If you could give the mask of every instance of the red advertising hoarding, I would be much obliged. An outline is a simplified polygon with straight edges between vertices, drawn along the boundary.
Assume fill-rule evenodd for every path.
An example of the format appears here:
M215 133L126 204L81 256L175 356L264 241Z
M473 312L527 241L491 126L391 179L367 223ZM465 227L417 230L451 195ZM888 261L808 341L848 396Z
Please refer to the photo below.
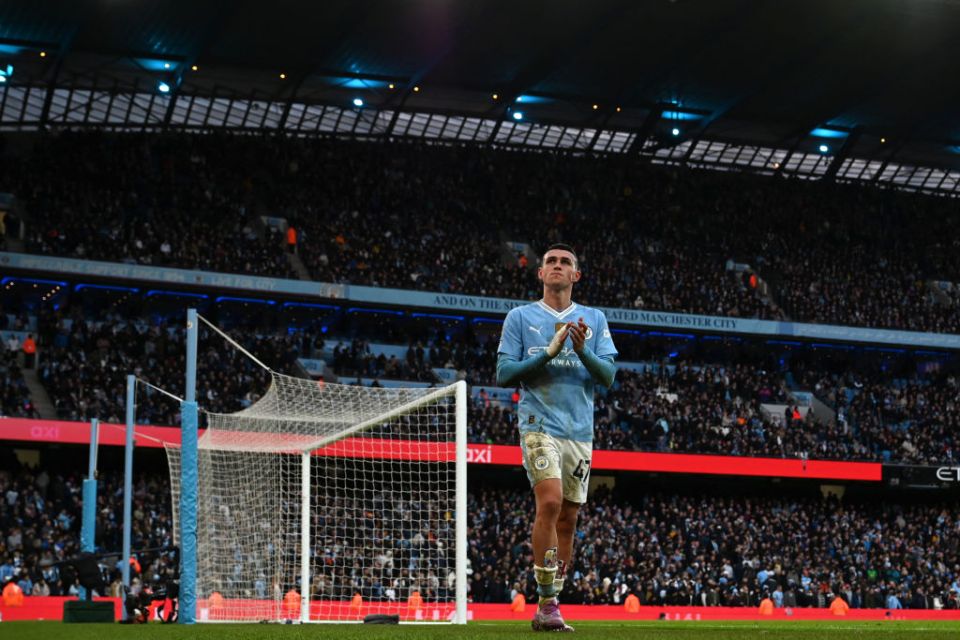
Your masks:
M791 478L880 482L882 478L881 463L848 462L732 456L658 453L598 450L593 453L592 469L596 471L624 471ZM0 421L0 440L26 442L46 442L88 444L90 436L89 423L5 418ZM479 444L471 443L468 447L468 463L519 466L521 462L520 448L516 446ZM398 456L427 460L453 459L450 445L392 441L391 445ZM165 443L180 445L180 428L137 425L135 429L135 442L137 447L161 447ZM124 426L100 422L99 443L108 446L124 446ZM348 455L353 450L350 438L318 450L317 455ZM363 449L371 452L369 439Z

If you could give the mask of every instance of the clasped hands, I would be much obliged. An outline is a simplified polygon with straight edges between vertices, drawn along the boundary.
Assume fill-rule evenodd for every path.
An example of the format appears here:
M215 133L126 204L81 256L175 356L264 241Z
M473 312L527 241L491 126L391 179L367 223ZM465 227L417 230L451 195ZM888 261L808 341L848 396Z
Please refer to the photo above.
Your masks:
M574 353L581 354L584 348L588 329L581 316L576 323L572 322L565 323L554 335L546 350L547 355L552 359L560 353L567 338L569 335L573 344Z

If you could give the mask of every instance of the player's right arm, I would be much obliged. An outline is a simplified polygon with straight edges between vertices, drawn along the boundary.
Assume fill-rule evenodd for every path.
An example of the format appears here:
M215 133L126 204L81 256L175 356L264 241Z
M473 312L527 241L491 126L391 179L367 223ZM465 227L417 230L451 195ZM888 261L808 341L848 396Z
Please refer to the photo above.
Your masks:
M521 335L522 324L519 310L515 309L509 312L504 323L499 347L496 374L498 385L508 387L515 386L531 375L535 374L543 368L547 362L559 354L567 337L569 330L569 324L565 325L558 330L547 347L532 357L523 360L523 345Z

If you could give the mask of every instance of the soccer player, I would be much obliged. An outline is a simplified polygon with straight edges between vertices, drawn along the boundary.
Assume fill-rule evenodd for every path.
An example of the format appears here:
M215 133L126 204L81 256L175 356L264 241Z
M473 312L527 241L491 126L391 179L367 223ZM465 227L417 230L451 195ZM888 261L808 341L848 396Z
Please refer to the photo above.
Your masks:
M497 381L500 386L520 386L522 390L518 414L523 463L535 495L536 513L532 534L535 576L538 585L539 605L532 622L534 631L573 631L560 614L557 598L563 587L564 571L571 561L574 535L580 505L586 501L592 453L594 388L597 383L609 387L614 379L616 350L603 312L572 302L572 287L581 277L575 252L566 244L553 244L543 256L537 277L543 282L543 298L537 302L510 310L505 321L498 350Z

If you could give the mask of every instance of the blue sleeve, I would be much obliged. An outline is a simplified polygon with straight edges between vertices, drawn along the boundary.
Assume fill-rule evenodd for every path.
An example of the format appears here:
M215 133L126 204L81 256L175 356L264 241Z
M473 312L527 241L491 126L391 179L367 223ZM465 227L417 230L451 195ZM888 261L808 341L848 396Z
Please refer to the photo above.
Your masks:
M612 335L610 330L604 312L597 310L598 319L597 336L594 351L598 357L610 356L611 362L619 354L612 339Z
M523 356L523 347L521 335L521 324L520 313L518 309L513 309L507 315L502 327L501 339L498 348L498 354L505 354L512 357L516 360L521 360Z
M549 359L544 351L535 356L523 360L524 354L522 335L522 324L519 309L513 309L508 314L504 322L498 350L498 356L496 372L497 384L501 386L509 387L518 385L528 375L542 368Z
M536 356L520 361L505 353L500 353L498 357L496 371L496 377L498 386L505 387L510 387L515 386L530 374L543 368L546 362L550 359L545 352L540 352Z
M588 370L596 382L606 387L610 387L612 385L616 372L613 356L609 355L599 356L592 351L589 347L584 347L583 351L578 355L585 368Z

